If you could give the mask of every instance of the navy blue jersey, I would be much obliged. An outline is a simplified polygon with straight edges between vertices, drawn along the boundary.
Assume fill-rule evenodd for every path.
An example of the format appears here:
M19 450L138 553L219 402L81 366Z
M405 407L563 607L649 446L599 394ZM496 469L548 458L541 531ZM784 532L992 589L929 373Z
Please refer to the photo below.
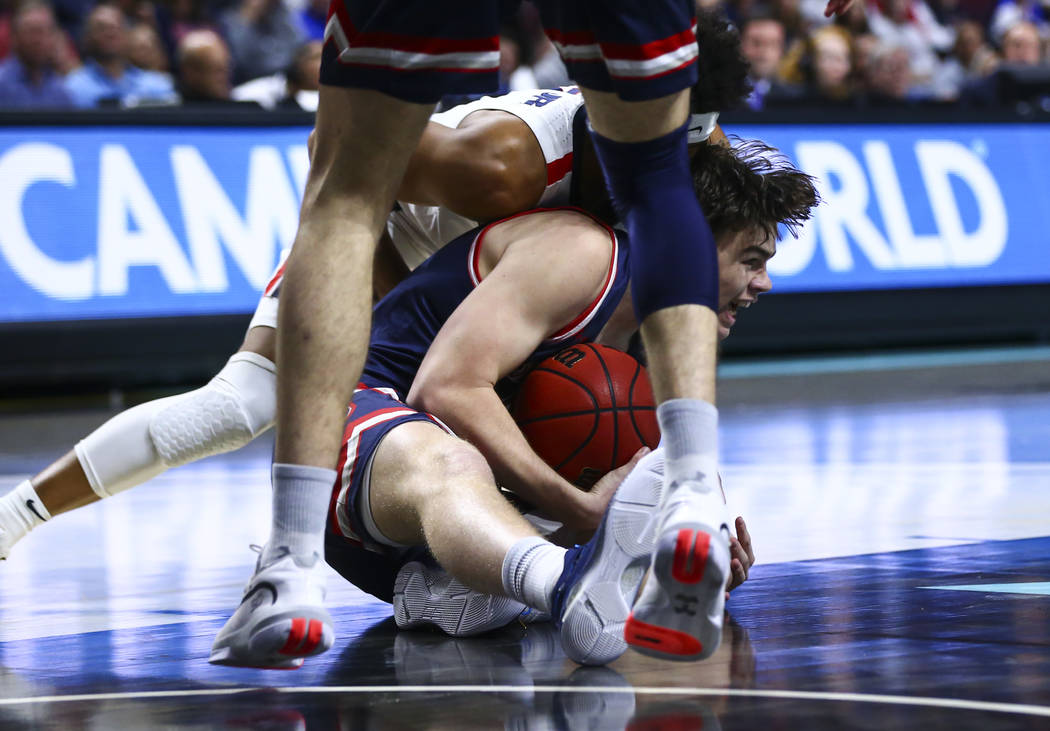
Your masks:
M489 225L463 234L439 250L416 269L375 306L368 355L361 380L370 388L384 387L391 388L405 399L423 358L443 324L480 281L478 263ZM607 280L602 292L576 319L546 339L515 372L496 385L500 393L506 393L532 366L569 345L594 340L622 298L628 282L626 234L608 228L614 243Z

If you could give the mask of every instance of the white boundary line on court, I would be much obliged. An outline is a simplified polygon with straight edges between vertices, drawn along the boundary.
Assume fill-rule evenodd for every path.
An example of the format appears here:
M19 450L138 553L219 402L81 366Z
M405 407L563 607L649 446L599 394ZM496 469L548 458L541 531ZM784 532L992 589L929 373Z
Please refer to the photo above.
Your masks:
M547 685L540 686L518 685L455 685L409 686L361 686L249 687L44 696L0 699L0 706L76 702L229 696L259 692L288 694L437 693L512 693L527 690L543 693L616 694L691 696L718 696L890 704L1019 714L1050 717L1050 706L929 697L808 691L745 689L643 687L569 686Z

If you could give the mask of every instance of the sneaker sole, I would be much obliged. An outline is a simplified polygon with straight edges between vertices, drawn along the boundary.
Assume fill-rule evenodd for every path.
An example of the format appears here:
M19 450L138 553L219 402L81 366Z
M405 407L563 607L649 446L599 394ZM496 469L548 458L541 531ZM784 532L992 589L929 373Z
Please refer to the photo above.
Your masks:
M244 627L213 647L209 659L210 664L268 669L295 669L303 665L303 659L327 651L335 641L330 616L316 616L316 609L309 612L293 609L272 615L253 627ZM245 633L248 637L241 641Z
M425 576L427 569L421 562L409 562L401 569L395 579L393 603L395 621L399 629L409 629L427 625L436 626L450 636L461 637L476 635L506 626L521 614L527 607L512 599L501 596L484 594L470 589L454 579L450 584L438 593L434 593L428 585Z
M712 535L706 526L689 526L677 525L663 533L657 545L650 578L625 625L625 641L638 652L652 657L682 661L704 660L716 651L721 641L725 591L730 561L728 547L720 535Z
M653 533L649 526L655 517L659 494L640 482L633 494L622 494L622 489L615 495L596 537L599 542L589 568L579 582L563 613L560 633L563 649L573 661L586 665L603 665L621 656L627 649L624 634L632 603L643 578L653 546ZM634 574L624 581L629 569L634 569Z

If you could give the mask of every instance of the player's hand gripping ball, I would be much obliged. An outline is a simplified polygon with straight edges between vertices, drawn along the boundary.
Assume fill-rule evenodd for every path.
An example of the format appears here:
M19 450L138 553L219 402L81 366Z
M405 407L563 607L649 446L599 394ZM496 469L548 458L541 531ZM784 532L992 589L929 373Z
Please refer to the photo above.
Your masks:
M569 347L542 362L527 375L517 395L513 410L514 417L533 450L565 478L582 489L589 490L599 478L628 461L642 445L655 449L659 441L654 398L645 368L627 353L602 345L587 343Z

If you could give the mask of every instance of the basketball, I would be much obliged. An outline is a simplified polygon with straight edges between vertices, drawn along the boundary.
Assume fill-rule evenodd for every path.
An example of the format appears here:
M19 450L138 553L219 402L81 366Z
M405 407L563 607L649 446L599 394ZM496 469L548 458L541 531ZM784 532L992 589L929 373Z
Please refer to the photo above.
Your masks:
M582 489L589 489L601 476L626 463L642 445L655 448L659 440L654 399L646 371L637 360L624 352L598 344L588 343L567 348L542 362L527 375L516 397L512 414L534 451L565 478Z

